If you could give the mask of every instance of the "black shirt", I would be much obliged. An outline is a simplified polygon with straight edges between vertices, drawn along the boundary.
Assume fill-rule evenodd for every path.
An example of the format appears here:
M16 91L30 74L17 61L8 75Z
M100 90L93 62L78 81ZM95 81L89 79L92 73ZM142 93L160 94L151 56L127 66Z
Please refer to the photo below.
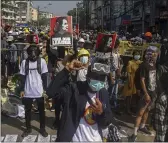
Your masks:
M145 83L146 87L149 92L155 92L156 88L156 67L154 64L153 66L146 62L143 62L140 67L140 78L145 78Z

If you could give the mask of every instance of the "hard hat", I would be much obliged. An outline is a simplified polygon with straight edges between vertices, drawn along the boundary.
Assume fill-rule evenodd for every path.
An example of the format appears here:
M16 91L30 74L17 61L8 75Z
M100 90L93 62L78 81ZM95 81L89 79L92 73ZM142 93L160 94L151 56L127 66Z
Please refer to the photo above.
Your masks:
M14 32L12 31L7 32L10 34L11 34Z
M85 41L82 37L78 42L84 43Z
M39 33L43 35L46 33L42 31Z
M24 32L26 33L30 33L27 28Z
M146 32L145 35L147 37L152 37L152 36L151 32Z
M8 43L10 41L12 41L14 40L13 36L8 36L7 39Z
M89 51L83 48L81 49L80 49L78 53L78 57L80 57L84 55L90 56L90 55Z

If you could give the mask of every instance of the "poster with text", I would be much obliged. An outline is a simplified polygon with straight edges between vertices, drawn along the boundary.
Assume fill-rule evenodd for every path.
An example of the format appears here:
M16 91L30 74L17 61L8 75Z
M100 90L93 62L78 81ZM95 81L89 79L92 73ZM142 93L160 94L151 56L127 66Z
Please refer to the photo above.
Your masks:
M72 16L58 16L51 18L50 23L50 28L51 32L50 30L51 36L51 45L54 46L63 46L67 47L69 46L73 46L73 33L72 20Z
M104 52L102 53L112 52L112 48L114 48L117 37L117 34L111 34L99 33L97 37L96 50L98 52Z

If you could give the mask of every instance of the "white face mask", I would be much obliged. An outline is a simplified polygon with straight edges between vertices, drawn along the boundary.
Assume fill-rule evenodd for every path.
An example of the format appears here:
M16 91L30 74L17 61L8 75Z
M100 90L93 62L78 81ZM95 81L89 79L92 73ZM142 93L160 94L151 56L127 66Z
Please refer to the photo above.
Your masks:
M135 60L139 60L140 59L140 55L135 55L134 58Z
M80 58L80 62L84 63L82 64L87 64L89 60L88 56L84 56Z

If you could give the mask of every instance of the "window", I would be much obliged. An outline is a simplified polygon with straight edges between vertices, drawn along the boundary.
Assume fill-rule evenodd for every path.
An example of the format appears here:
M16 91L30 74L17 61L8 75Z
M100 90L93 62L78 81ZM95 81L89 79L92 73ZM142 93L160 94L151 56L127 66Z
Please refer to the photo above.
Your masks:
M22 18L22 21L26 21L26 18Z

